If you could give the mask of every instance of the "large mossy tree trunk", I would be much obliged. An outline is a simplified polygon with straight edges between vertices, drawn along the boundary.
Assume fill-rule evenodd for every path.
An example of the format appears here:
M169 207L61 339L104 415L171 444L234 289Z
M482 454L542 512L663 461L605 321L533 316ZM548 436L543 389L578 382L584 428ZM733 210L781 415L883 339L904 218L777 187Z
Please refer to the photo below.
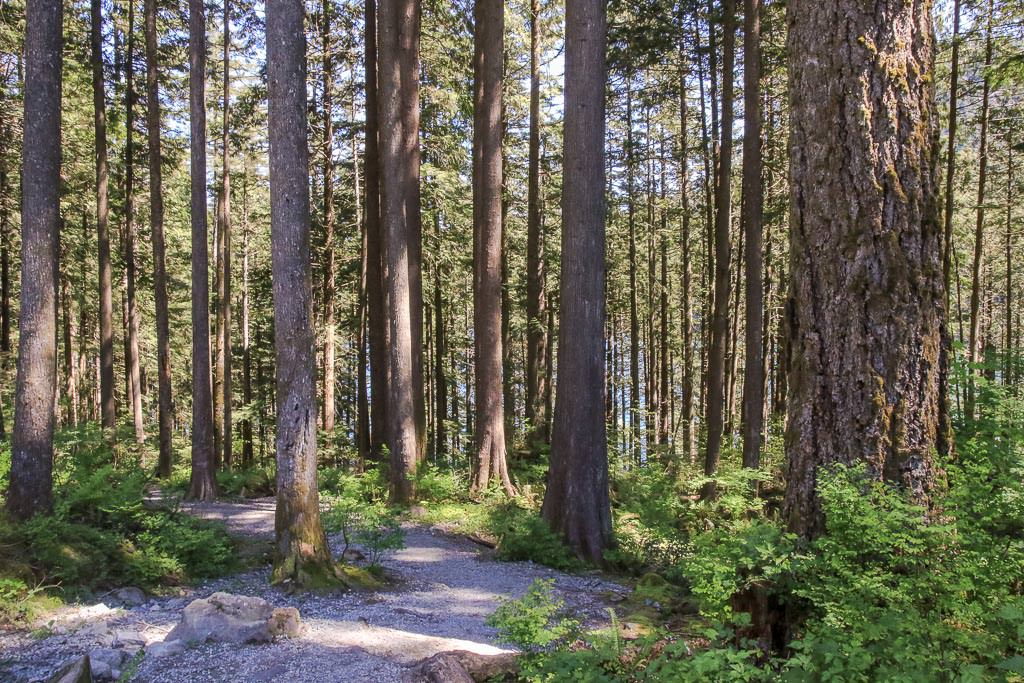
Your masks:
M566 31L564 153L565 177L562 204L564 223L562 237L561 320L558 343L559 377L553 425L551 462L541 516L561 535L580 557L602 564L604 550L612 544L612 534L604 399L605 383L604 350L605 300L605 167L604 163L606 10L604 0L568 0L566 6Z
M309 163L306 109L306 48L304 28L304 6L301 0L269 0L266 11L270 152L271 231L275 340L277 425L276 442L277 485L276 540L273 580L297 588L314 587L336 579L325 533L320 521L316 463L317 412L310 255Z
M190 153L190 197L192 253L191 264L192 299L191 309L192 323L192 393L191 475L187 498L195 500L210 500L216 497L216 483L214 477L214 426L212 390L209 311L209 273L206 166L206 122L205 91L206 37L205 10L203 0L189 0L189 87L191 140Z
M788 6L791 121L791 252L789 409L786 436L788 463L784 517L792 530L806 537L823 532L824 521L815 486L831 464L864 464L869 476L899 484L922 504L929 504L937 474L934 454L945 438L940 425L940 331L944 312L941 253L941 230L937 219L936 170L936 124L933 75L934 41L929 2L925 0L882 0L871 5L852 0L830 3L795 0Z

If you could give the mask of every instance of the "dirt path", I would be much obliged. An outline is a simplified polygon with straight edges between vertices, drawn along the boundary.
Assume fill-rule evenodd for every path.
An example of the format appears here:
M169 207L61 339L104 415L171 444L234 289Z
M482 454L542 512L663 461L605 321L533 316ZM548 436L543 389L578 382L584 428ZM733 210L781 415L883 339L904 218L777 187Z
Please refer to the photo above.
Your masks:
M300 638L263 645L201 645L169 657L143 657L133 680L157 682L270 681L306 682L341 681L384 683L400 680L404 667L438 652L460 649L486 654L503 651L485 621L502 597L519 597L536 578L553 579L556 594L565 600L567 607L597 623L605 619L605 599L626 589L595 576L563 574L532 563L498 562L476 544L419 526L406 527L406 548L388 555L382 565L399 580L397 587L377 592L353 592L336 595L287 595L268 586L269 567L211 581L185 590L179 598L153 598L140 605L111 609L104 605L70 606L53 615L46 633L0 633L0 681L40 681L65 661L102 647L130 650L162 640L190 601L220 591L262 597L276 606L294 606L300 611L305 628ZM272 540L274 507L272 498L238 503L218 503L189 506L190 513L223 521L233 534L255 540ZM337 539L332 539L332 548L341 547Z

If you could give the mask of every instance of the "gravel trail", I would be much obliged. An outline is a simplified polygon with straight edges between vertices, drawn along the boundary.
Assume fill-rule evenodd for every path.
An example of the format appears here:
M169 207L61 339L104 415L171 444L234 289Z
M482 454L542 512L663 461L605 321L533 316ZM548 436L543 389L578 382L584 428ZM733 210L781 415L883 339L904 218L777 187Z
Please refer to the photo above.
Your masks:
M230 681L324 682L331 681L387 683L400 680L405 667L439 652L459 649L488 654L504 651L485 621L502 597L520 597L535 579L553 579L555 594L565 601L567 608L595 624L606 621L606 599L628 589L594 575L570 575L530 563L494 561L489 552L470 541L421 526L406 525L405 549L388 554L381 564L397 580L394 586L375 592L355 591L330 595L290 595L269 586L269 567L213 580L182 590L179 597L155 597L135 606L69 605L44 618L45 629L0 632L0 680L20 683L43 680L63 663L101 647L131 651L164 639L190 601L220 591L260 597L277 606L294 606L300 611L304 627L301 637L262 645L201 644L174 655L160 657L144 656L131 680L167 683ZM258 499L240 503L210 503L181 506L196 516L224 521L231 533L259 543L273 540L274 499ZM332 548L340 548L340 539L332 538Z

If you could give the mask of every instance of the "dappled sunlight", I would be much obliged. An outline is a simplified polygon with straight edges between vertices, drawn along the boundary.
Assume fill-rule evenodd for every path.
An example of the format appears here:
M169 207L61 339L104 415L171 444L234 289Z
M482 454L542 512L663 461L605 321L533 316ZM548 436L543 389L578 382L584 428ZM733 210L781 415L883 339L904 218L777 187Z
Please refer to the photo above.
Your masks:
M308 628L301 640L331 647L359 648L371 654L405 664L410 664L438 653L453 650L464 650L483 655L492 655L510 651L487 644L467 640L426 635L405 630L371 625L362 621L342 621L319 619L311 619L306 622Z

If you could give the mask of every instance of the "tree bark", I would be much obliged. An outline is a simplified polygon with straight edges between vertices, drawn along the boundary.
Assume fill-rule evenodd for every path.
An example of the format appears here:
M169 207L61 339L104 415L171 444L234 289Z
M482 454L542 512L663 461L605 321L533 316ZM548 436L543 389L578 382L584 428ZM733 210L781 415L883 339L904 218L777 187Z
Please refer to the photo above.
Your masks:
M158 39L156 21L156 0L145 0L145 26L147 77L147 119L149 159L150 220L153 250L158 367L159 449L158 471L161 477L170 477L172 464L172 435L173 411L170 362L169 320L163 220L164 214L162 187L159 92L157 55L158 51Z
M979 155L974 253L973 257L968 350L968 376L965 412L968 419L975 418L976 378L977 373L976 364L985 358L980 354L980 322L981 265L984 247L985 203L988 157L988 125L990 97L990 81L987 68L992 64L993 51L992 36L992 22L993 2L989 0L985 44L985 65L982 90L982 103L980 117Z
M934 46L930 12L924 0L887 0L871 6L851 0L829 4L798 0L788 6L790 31L788 41L791 105L790 173L791 287L788 307L791 353L786 449L789 457L783 516L792 531L806 537L823 532L824 522L816 488L819 477L833 464L865 464L868 476L901 485L920 503L928 505L937 471L933 458L940 431L940 331L943 313L942 236L937 214L935 114L933 75ZM831 91L848 93L843 99L825 96Z
M231 298L231 244L230 135L230 0L223 1L223 91L221 155L222 163L218 224L219 251L218 304L217 384L220 391L219 432L221 436L221 461L224 469L230 469L232 464L232 370L231 321L232 315Z
M504 58L504 0L476 0L474 15L473 232L474 315L473 328L476 393L477 397L474 442L476 458L471 489L476 492L484 492L492 481L497 481L509 496L516 492L508 475L506 460L505 424L503 405L502 264L503 259L502 226L503 147L502 100Z
M57 362L56 335L56 298L58 279L60 171L61 167L62 3L58 0L37 0L26 5L24 108L23 129L22 202L21 288L19 315L19 342L10 471L6 505L8 514L16 521L49 511L52 505L52 474Z
M9 354L11 350L11 315L10 248L10 229L8 193L10 189L5 161L0 161L0 353ZM5 128L4 142L8 144L9 140Z
M566 0L565 112L563 141L565 174L563 194L562 271L560 299L561 321L559 328L559 378L552 438L551 464L541 515L581 557L603 564L603 553L612 543L604 398L605 244L605 180L604 149L606 68L605 63L606 25L605 4L602 0Z
M112 273L109 231L109 180L102 47L102 4L100 0L91 0L91 57L95 142L97 234L99 285L100 353L101 418L103 428L112 430L116 427L117 409L114 388L114 347Z
M364 14L365 40L364 68L365 72L365 140L364 151L365 203L364 218L367 237L367 285L368 329L371 393L370 417L371 427L371 453L379 459L387 440L388 351L387 336L387 317L385 297L385 273L382 259L383 239L380 210L379 141L377 67L377 13L375 0L365 0Z
M192 259L191 263L192 303L191 309L192 327L192 417L190 486L186 497L193 500L210 500L216 497L216 484L214 476L214 424L211 367L209 306L209 269L207 212L205 71L206 67L206 30L204 0L189 0L189 90L190 112L190 198Z
M243 467L252 467L254 460L252 421L251 415L253 397L252 388L252 353L250 335L250 256L249 240L250 236L248 194L248 167L243 168L242 193L242 275L242 299L241 303L242 327L243 380L243 403L246 408L246 416L241 425L243 438L242 457Z
M141 446L145 438L141 377L139 334L139 319L137 302L135 248L137 234L135 222L134 185L134 0L129 0L125 71L126 77L125 100L126 112L125 173L124 187L125 197L124 242L125 293L127 310L127 331L126 348L133 421L136 443Z
M541 25L539 0L530 0L530 67L527 214L527 292L526 305L527 327L527 370L526 393L527 441L532 454L538 455L541 447L548 439L546 414L544 400L547 378L544 366L548 342L546 331L546 296L545 247L542 221L540 171L540 132L542 124L540 102Z
M742 419L743 427L743 466L758 469L763 438L764 404L764 350L763 225L762 147L761 142L762 121L760 76L761 72L760 0L744 0L744 126L742 190L743 194L742 218L744 239L745 295L745 310L746 316Z
M721 118L721 137L715 200L714 245L714 300L707 386L707 440L704 473L708 478L714 476L718 468L724 424L723 414L725 399L725 368L728 331L728 318L730 279L731 169L733 118L733 81L735 32L735 0L724 0L722 109ZM702 497L706 498L715 496L715 486L712 480L703 486Z
M302 0L268 0L266 7L267 54L270 152L271 224L276 372L277 431L276 438L277 483L276 542L273 581L299 587L311 587L332 581L335 576L327 541L320 519L316 472L316 380L310 264L310 223L306 101L306 51L304 27L304 6Z
M414 229L408 213L410 137L404 129L411 119L404 109L408 102L410 77L406 72L413 62L406 53L411 48L409 39L401 36L418 30L419 0L383 0L380 4L378 42L381 191L381 221L387 290L388 346L388 444L390 451L390 493L394 502L408 503L413 497L413 477L419 457L414 360L416 354L412 300L411 267Z
M335 388L336 378L335 335L336 331L335 314L335 255L334 244L335 218L333 181L334 175L333 152L333 105L334 71L331 36L332 0L323 0L321 29L320 33L322 53L323 87L323 137L322 146L324 183L323 190L325 249L324 294L324 344L323 349L324 375L324 388L323 423L325 432L332 435L335 425Z
M695 463L697 458L695 433L693 421L694 402L692 320L692 274L690 238L690 199L688 125L689 116L686 78L688 70L684 66L680 72L680 162L681 222L680 245L682 268L681 294L682 302L682 383L681 410L683 451L691 464ZM680 48L681 54L685 54L683 44Z
M641 402L640 395L640 333L638 309L636 231L635 206L635 178L632 94L632 73L630 69L626 74L626 124L625 157L627 181L627 218L629 238L629 250L630 324L630 376L629 441L633 458L639 464L641 456L640 423Z

